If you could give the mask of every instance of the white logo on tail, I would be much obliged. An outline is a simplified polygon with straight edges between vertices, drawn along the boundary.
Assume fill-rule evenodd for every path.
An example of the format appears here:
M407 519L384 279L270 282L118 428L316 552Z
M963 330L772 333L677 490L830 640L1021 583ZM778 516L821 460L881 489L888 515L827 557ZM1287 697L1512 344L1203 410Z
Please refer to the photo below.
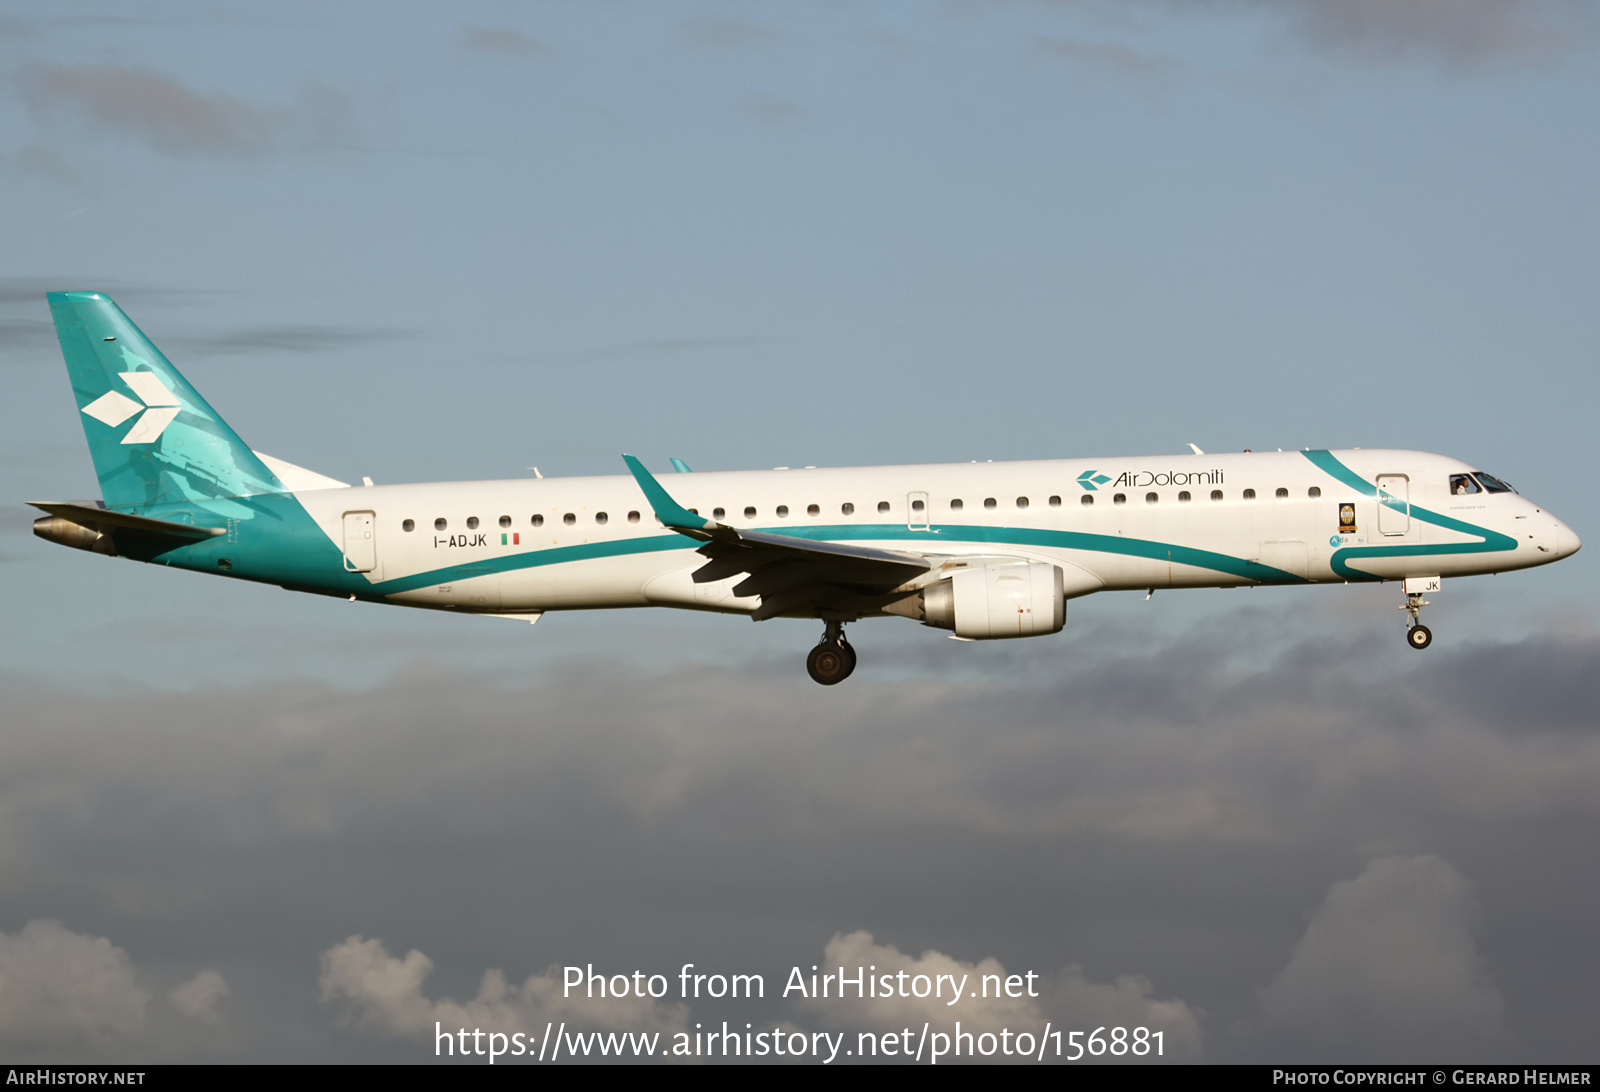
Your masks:
M115 391L109 392L84 407L81 411L113 428L137 413L143 413L122 440L121 444L144 444L156 441L182 408L178 399L153 371L119 373L120 377L138 398L137 402Z

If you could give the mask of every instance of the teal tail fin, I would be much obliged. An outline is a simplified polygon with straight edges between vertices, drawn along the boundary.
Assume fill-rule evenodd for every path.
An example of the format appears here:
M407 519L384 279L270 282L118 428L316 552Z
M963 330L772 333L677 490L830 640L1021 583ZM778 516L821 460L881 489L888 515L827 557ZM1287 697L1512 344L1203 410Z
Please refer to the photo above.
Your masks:
M285 491L282 484L108 296L96 291L48 293L48 299L106 506L140 511L156 505L190 503L219 510L216 501Z

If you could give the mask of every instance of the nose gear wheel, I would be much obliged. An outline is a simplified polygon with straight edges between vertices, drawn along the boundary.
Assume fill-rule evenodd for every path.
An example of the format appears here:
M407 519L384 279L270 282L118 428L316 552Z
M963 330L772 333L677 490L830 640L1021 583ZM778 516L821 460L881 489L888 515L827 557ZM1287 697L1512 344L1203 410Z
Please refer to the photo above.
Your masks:
M1420 623L1420 612L1422 607L1428 605L1428 601L1424 600L1420 593L1407 594L1407 602L1399 608L1407 611L1410 617L1409 626L1406 633L1407 642L1411 648L1419 650L1426 649L1432 643L1432 634L1430 629Z

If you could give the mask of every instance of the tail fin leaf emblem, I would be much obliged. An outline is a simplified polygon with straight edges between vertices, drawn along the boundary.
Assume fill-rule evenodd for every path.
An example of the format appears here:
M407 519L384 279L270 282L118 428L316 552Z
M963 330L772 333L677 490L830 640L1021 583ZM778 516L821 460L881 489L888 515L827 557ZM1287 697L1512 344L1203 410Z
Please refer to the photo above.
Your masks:
M121 444L142 444L155 442L182 408L179 400L153 371L118 373L120 377L138 398L137 402L116 391L110 391L83 408L82 412L112 427L116 427L136 413L143 413L122 440Z

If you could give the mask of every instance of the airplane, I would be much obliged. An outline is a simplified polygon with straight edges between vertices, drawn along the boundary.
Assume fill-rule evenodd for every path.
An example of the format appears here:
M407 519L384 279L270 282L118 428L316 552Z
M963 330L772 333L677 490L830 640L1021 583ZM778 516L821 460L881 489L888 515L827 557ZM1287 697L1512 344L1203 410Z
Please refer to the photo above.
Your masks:
M822 621L824 634L806 658L809 675L824 686L843 682L858 662L843 626L868 617L904 617L970 641L1044 636L1064 629L1068 600L1101 591L1401 581L1409 647L1423 650L1433 641L1419 614L1444 578L1502 572L1555 562L1582 545L1572 529L1497 478L1443 455L1397 450L1312 450L1166 456L698 473L676 458L670 488L632 455L623 455L627 475L387 485L354 486L250 449L107 295L90 290L47 294L103 497L97 501L37 502L36 536L87 551L350 599L537 622L545 612L649 606Z

